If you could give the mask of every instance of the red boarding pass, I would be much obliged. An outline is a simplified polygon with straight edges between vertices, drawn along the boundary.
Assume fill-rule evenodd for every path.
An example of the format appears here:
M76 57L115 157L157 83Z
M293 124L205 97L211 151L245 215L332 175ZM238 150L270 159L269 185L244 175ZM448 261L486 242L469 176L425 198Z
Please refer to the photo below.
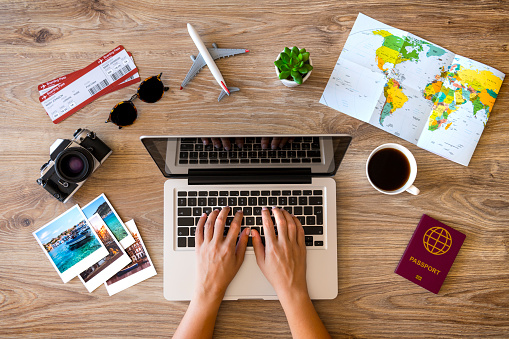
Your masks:
M58 85L63 86L60 84L68 84L81 76L81 75L85 74L88 66L82 69L57 78L38 85L38 90L41 97L43 95ZM119 85L109 92L123 88L139 81L139 74L137 73L130 77ZM127 52L129 56L133 59L131 52ZM131 81L135 79L135 81Z
M61 83L40 97L39 100L54 123L58 123L100 96L112 89L107 86L116 86L131 76L137 73L137 69L133 61L121 45L116 48L85 68L86 72L81 76L69 84L65 83Z

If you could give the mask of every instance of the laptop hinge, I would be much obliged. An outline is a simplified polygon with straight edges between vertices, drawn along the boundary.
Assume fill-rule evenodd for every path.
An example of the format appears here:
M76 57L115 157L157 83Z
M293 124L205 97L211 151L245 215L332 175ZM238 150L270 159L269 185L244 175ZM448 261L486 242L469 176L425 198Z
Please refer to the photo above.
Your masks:
M311 183L311 171L309 168L297 169L265 169L261 168L259 169L210 169L206 170L194 169L189 170L188 184L193 185L228 184L277 184L281 183L286 184L307 184Z

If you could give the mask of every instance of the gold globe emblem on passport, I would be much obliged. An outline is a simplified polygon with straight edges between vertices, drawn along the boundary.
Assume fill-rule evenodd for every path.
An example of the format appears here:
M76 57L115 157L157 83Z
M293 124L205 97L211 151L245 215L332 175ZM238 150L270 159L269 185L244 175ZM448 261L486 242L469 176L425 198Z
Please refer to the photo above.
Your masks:
M433 227L428 229L425 234L423 238L423 242L424 246L428 252L434 255L440 255L444 254L450 250L452 243L452 238L449 232L445 229L441 227Z

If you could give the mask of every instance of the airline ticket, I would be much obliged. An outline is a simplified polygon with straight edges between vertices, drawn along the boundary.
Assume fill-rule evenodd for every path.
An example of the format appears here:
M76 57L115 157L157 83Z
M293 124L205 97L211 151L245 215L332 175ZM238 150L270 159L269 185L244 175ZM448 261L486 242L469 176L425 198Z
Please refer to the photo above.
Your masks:
M113 88L137 73L137 69L132 59L121 45L120 45L85 68L83 74L79 74L73 81L71 76L56 82L57 84L39 98L48 115L55 124L60 122L98 97L107 93Z

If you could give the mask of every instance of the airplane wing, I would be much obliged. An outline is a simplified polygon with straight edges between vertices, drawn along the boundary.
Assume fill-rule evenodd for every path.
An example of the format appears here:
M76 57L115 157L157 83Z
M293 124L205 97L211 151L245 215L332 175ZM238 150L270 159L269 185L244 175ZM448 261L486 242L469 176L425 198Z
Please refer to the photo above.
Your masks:
M245 49L232 49L218 48L216 44L212 43L213 48L208 48L209 53L214 60L221 58L232 56L245 53L249 51ZM181 89L187 85L198 73L206 64L201 54L199 54L195 59L192 55L191 58L193 60L193 64L181 85Z

